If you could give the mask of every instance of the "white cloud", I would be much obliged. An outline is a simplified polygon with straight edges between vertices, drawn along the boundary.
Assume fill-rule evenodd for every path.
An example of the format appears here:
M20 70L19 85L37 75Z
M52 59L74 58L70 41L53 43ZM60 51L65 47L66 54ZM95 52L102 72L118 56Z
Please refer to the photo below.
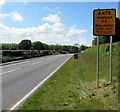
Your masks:
M60 22L61 18L57 15L59 14L52 15L54 14L49 14L48 17L43 17L43 21L46 21L54 23L56 22Z
M71 27L70 27L68 31L66 32L66 36L71 37L75 37L82 36L80 35L87 32L87 30L86 29L82 30L78 29L76 29L76 25L75 25Z
M80 45L84 45L91 46L92 44L92 40L88 40L85 38L78 38L78 40L76 42Z
M36 27L22 28L18 28L10 27L0 24L0 42L5 43L18 43L22 40L25 39L29 39L33 41L37 41L37 40L50 44L55 44L60 43L62 44L68 42L69 39L64 37L64 35L60 34L57 33L60 32L64 30L64 25L61 23L56 23L52 25L51 25L47 23L44 24Z
M86 45L90 46L91 45L91 41L88 40L84 38L78 38L77 40L69 39L71 38L67 37L65 33L63 33L64 29L64 25L61 23L56 23L53 25L51 25L47 23L44 24L36 27L22 28L18 28L10 27L0 24L0 42L3 43L18 43L22 40L25 39L29 39L33 42L34 41L39 41L49 44L53 44L70 45L75 45L73 44L77 43L81 45Z
M45 23L36 27L20 28L10 27L3 25L5 24L0 24L0 42L3 43L18 43L22 40L25 39L29 39L33 42L36 41L40 41L49 44L53 44L70 45L75 45L73 44L77 43L81 45L91 45L91 41L89 41L86 39L81 37L82 34L87 32L87 30L85 29L78 29L77 30L76 25L71 26L73 27L67 28L66 28L64 24L60 22L61 18L57 15L59 14L54 14L56 15L50 15L47 17L43 18L44 22L45 21L53 22L53 24L47 23ZM17 21L21 21L23 20L22 16L18 16L20 15L16 12L11 12L13 13L0 15L0 18L6 17L10 17L12 20ZM72 37L77 37L76 40L71 38Z
M64 30L64 24L63 24L59 22L58 22L54 24L53 27L54 31L55 31L59 32Z
M13 12L12 14L11 12L11 16L13 20L14 21L23 21L23 17L18 13L17 12Z
M56 14L59 14L64 13L60 11Z
M5 4L5 0L0 0L0 5L1 5Z
M16 12L14 12L7 14L5 13L1 15L0 14L0 18L4 18L7 17L11 19L13 19L11 20L15 22L19 21L20 22L24 20L24 19L20 14Z
M46 23L35 28L34 29L39 31L40 32L44 32L44 33L48 32L46 33L51 32L60 32L64 30L64 25L62 23L58 22L59 23L53 23L55 24L51 25L47 23Z

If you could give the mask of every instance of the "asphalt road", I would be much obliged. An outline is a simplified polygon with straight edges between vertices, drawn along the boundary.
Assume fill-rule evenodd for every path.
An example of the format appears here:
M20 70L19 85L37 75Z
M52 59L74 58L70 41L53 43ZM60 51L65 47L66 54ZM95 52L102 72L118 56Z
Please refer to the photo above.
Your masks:
M3 66L2 69L2 73L0 74L2 77L2 109L4 110L8 110L20 100L35 87L48 76L64 62L71 57L73 56L68 54L66 56L66 54L64 55L55 55L42 57L30 60L29 60L22 62L12 64Z

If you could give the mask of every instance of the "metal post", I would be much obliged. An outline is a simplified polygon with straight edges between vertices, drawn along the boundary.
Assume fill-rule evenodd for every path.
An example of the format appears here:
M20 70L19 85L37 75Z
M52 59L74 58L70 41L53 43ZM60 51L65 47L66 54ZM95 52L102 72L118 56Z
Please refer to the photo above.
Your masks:
M97 64L96 69L97 67L96 76L96 87L99 87L99 35L97 38Z
M110 82L112 82L112 36L110 36Z

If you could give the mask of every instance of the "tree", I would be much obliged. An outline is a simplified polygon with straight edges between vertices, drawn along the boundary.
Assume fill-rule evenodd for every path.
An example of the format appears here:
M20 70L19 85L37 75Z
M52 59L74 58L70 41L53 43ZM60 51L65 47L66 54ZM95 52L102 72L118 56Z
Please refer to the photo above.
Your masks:
M99 38L99 44L103 44L111 42L110 41L110 36L98 36ZM97 38L96 36L92 42L92 45L97 45Z
M6 44L2 44L2 50L10 50L11 44L8 44L4 43Z
M32 45L33 50L44 50L45 48L43 43L39 41L35 41L37 42L33 42Z
M117 35L113 36L113 42L117 42L120 41L120 18L116 18L116 34Z
M97 45L97 37L94 37L94 40L92 41L92 45Z
M28 50L30 49L32 44L30 40L22 40L19 44L19 48L21 49Z
M18 50L19 49L19 45L18 44L14 44L12 43L10 47L10 50Z
M103 44L111 42L110 41L110 36L99 36L99 44Z
M82 45L80 47L80 51L82 51L88 48L89 48L89 47Z
M69 51L69 50L68 46L64 45L63 47L63 51Z
M76 46L74 46L74 50L76 53L79 52L79 48Z
M50 45L50 50L55 50L55 45Z
M44 46L44 50L50 50L50 49L49 45L48 45L44 43L43 46Z
M55 50L60 50L60 45L56 44L55 46Z

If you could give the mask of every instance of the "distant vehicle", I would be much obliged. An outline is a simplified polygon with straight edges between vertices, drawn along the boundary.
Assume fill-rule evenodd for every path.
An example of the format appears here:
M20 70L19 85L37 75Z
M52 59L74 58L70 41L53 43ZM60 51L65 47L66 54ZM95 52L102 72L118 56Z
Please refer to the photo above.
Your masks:
M67 54L67 52L65 51L61 51L61 54Z

